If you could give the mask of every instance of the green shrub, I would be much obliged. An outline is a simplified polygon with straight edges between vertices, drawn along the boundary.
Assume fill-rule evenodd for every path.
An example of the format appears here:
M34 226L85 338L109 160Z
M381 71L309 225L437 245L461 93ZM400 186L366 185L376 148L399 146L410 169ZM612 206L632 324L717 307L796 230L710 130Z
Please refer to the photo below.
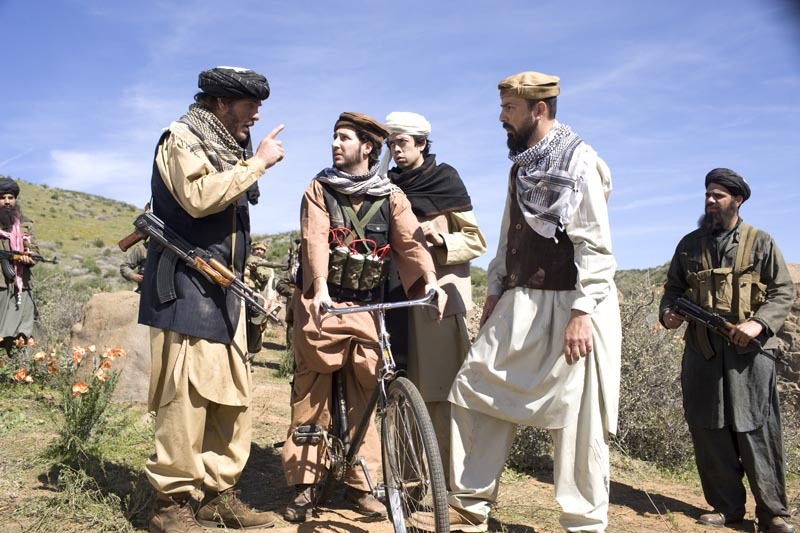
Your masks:
M60 398L60 408L63 421L58 431L58 436L48 448L46 454L48 458L54 459L57 463L84 470L88 470L100 455L98 448L98 441L106 421L106 412L111 402L111 398L119 377L118 373L111 371L112 361L125 353L119 349L109 349L99 358L92 346L87 349L80 347L74 347L70 356L59 357L59 380L58 391ZM91 358L91 368L84 368Z
M693 460L693 450L683 412L680 376L683 344L681 330L666 330L658 322L658 304L660 300L660 289L641 281L632 286L630 293L625 295L620 305L623 331L619 418L618 432L614 439L616 446L632 457L656 463L667 468L679 468L690 464Z

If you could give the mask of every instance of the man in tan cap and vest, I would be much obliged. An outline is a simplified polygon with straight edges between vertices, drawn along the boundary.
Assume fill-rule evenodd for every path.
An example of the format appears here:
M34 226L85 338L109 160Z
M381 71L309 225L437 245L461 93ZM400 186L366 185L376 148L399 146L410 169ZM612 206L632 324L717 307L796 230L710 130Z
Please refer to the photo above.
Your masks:
M490 506L496 499L500 476L519 425L549 428L553 440L555 496L563 511L559 521L566 531L605 531L609 498L608 436L616 430L617 421L621 333L607 205L611 184L609 169L594 150L567 126L556 121L556 98L559 93L558 77L526 71L500 81L501 111L499 119L507 133L512 165L497 254L489 266L487 298L481 320L481 329L457 376L449 397L453 405L451 480L451 529L455 531L486 531Z
M451 405L447 400L449 390L470 346L465 313L472 309L472 296L469 261L485 253L486 244L473 213L471 199L456 169L445 163L438 163L435 155L431 153L430 124L424 116L410 112L392 112L386 118L385 125L390 135L387 141L388 152L384 157L392 157L397 166L388 171L388 176L406 195L426 237L428 248L435 265L438 281L448 298L441 321L432 320L429 311L423 308L399 309L391 321L387 320L392 339L393 353L398 354L397 346L407 346L407 375L416 385L425 401L436 433L448 483L449 464ZM389 276L391 301L406 299L398 278Z
M746 490L741 480L746 473L754 497L759 531L791 533L796 529L785 521L788 517L783 442L773 349L777 346L776 334L784 322L794 301L794 288L788 269L776 244L768 234L743 222L739 215L739 207L751 194L749 184L737 173L725 167L710 170L705 179L705 212L699 228L685 236L678 245L670 265L660 308L660 320L667 329L678 328L685 320L673 310L676 299L683 297L707 310L721 315L734 325L727 338L715 334L694 322L687 325L681 375L685 416L692 436L698 472L706 499L714 510L699 517L701 523L717 527L742 522L745 512ZM763 345L763 351L758 348L754 340Z
M141 291L139 323L150 326L152 366L148 407L156 413L154 453L148 460L144 470L157 495L149 529L151 533L202 533L202 524L235 529L271 526L275 520L273 513L253 511L240 500L234 488L248 459L251 446L251 388L245 329L244 302L178 260L168 248L150 243ZM250 69L218 67L200 72L195 100L185 115L170 124L158 141L151 180L152 212L187 242L207 250L241 280L250 241L249 202L254 202L257 180L283 157L282 141L275 139L284 126L278 126L261 140L254 154L250 141L250 128L259 118L259 108L270 92L266 78ZM195 516L191 499L201 489L204 495Z
M374 255L388 244L405 290L411 296L419 297L434 288L445 302L437 283L435 268L425 245L425 237L403 192L379 171L378 158L387 132L379 122L362 113L344 112L335 123L332 147L333 166L318 173L306 190L301 205L301 280L293 298L295 359L296 365L291 399L292 407L291 425L281 454L287 482L295 487L296 495L283 513L288 521L304 522L313 505L313 489L324 470L324 443L307 443L296 430L300 426L318 425L327 429L329 422L333 372L340 370L344 378L351 437L368 404L376 385L380 355L376 347L378 335L375 317L368 313L346 314L321 322L321 305L357 306L380 301L384 292L383 279L375 278L374 283L353 285L349 272L328 268L333 248L348 248L363 255ZM361 513L370 516L385 515L385 507L372 493L362 470L354 469L347 474L345 498ZM365 458L371 479L377 482L381 462L379 437L373 421L369 426L359 453Z

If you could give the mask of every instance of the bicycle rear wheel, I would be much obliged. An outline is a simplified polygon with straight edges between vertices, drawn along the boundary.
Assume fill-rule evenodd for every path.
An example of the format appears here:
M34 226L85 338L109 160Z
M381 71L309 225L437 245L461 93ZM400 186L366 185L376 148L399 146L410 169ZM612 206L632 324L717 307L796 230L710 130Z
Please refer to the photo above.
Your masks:
M448 506L445 480L436 438L432 424L422 397L412 382L400 376L390 384L382 431L384 482L386 486L387 507L396 532L415 531L409 519L416 513L432 516L437 532L449 532Z

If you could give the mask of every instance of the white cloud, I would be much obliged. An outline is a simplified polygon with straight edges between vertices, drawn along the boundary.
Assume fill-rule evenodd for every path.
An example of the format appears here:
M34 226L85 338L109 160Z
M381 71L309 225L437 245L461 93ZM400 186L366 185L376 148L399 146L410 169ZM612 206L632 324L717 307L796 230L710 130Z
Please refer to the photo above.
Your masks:
M54 187L87 192L142 206L150 195L150 167L151 163L130 157L130 154L113 151L76 151L54 150L49 153L52 159L51 175L44 181Z

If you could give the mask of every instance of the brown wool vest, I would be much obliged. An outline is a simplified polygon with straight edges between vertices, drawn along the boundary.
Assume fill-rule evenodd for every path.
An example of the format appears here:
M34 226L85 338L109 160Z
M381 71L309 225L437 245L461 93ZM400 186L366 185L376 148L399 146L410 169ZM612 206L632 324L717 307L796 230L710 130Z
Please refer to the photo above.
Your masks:
M543 237L534 231L525 220L516 198L516 164L512 169L510 178L511 200L506 256L506 275L503 281L504 290L519 287L544 290L574 290L577 282L577 270L574 260L574 247L565 231L556 230L556 240Z

